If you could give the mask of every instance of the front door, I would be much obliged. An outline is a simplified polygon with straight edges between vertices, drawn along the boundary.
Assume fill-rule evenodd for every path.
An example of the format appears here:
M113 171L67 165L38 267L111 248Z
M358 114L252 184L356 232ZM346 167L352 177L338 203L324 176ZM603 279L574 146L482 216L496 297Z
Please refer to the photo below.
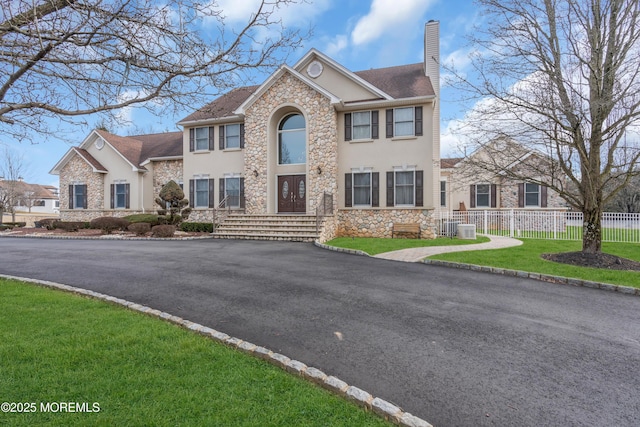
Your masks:
M278 177L278 213L306 213L306 175L287 175Z

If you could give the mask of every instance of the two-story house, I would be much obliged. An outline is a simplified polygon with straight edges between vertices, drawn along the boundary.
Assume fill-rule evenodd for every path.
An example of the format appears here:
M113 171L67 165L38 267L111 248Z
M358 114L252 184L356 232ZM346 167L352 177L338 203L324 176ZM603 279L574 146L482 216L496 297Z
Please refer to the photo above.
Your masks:
M399 222L420 224L422 237L433 237L433 212L440 200L439 23L430 20L425 26L424 62L357 72L351 71L313 48L293 66L283 65L261 85L236 88L178 122L183 129L179 148L174 134L121 137L96 130L78 147L73 147L51 171L60 175L61 189L68 188L68 195L61 194L61 214L63 218L85 217L88 209L92 216L125 214L154 210L153 195L168 178L181 182L193 208L189 221L213 221L215 208L226 207L252 215L315 215L317 206L331 200L333 214L325 225L328 235L371 236L390 236L393 224ZM169 168L172 173L158 173Z

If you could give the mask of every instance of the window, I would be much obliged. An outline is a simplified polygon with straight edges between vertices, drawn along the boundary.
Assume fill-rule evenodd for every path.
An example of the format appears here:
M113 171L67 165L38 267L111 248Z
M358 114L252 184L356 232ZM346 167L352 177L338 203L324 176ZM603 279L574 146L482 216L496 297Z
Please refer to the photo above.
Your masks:
M45 205L45 201L43 200L36 200L33 206L36 207L44 207Z
M204 150L208 150L209 146L209 128L204 127L202 128L196 128L195 133L195 150L197 151Z
M195 179L195 208L204 207L209 207L209 179Z
M234 177L232 178L224 178L225 186L225 195L227 199L226 207L236 208L240 207L240 177Z
M110 185L110 209L129 209L130 189L130 184L126 183L117 182Z
M126 189L126 184L115 184L115 208L125 208L126 206L126 198L127 194Z
M240 149L244 148L244 124L237 124L221 125L219 128L219 147L221 150L228 149Z
M386 110L386 138L412 136L423 136L423 109L420 105L419 107L406 107Z
M540 187L538 184L526 183L524 184L525 191L525 207L529 207L531 206L536 207L540 207Z
M280 165L293 164L302 164L306 163L306 126L304 117L300 114L290 114L282 120L278 128L278 143L279 157L278 161Z
M410 136L414 135L414 108L397 108L394 112L394 136Z
M375 172L365 171L364 167L345 174L345 207L379 207L379 172Z
M475 207L490 207L491 205L490 200L491 202L490 193L490 184L476 184L476 196Z
M446 181L440 181L440 205L443 207L447 206L446 205Z
M353 173L353 206L371 206L371 175L370 171L365 173Z
M55 208L59 208L60 207L60 203L59 200L56 200L54 204L54 205Z
M87 188L86 184L70 184L69 187L69 209L87 209L87 204L88 200L87 193Z
M201 127L199 128L191 128L189 131L189 149L191 152L196 151L210 151L214 149L214 127Z
M420 170L408 170L398 168L398 170L387 172L386 206L413 206L420 207L424 205L424 171Z
M379 111L367 111L363 112L345 113L345 141L379 139L379 125L378 123Z
M414 206L414 171L395 171L395 205Z

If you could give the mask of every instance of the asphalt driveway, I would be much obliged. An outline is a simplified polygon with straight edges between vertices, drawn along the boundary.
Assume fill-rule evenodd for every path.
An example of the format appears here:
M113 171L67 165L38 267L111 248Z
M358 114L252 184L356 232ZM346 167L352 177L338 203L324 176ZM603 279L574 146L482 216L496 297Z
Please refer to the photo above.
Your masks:
M463 270L375 259L326 251L309 244L297 243L209 240L189 241L109 241L0 238L0 273L60 282L116 296L183 317L294 358L391 402L437 426L492 425L574 425L637 426L640 415L640 297Z

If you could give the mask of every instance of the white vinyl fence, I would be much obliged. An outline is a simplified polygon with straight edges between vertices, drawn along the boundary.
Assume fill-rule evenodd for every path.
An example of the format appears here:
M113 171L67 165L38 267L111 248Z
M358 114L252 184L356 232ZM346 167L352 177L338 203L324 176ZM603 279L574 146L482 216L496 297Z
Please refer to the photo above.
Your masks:
M475 224L477 233L482 234L497 235L524 238L566 240L582 240L583 218L582 212L515 210L475 210L458 212L442 212L436 215L440 235L449 236L457 234L457 224ZM640 243L640 213L612 213L608 212L603 214L602 223L602 237L603 242Z

